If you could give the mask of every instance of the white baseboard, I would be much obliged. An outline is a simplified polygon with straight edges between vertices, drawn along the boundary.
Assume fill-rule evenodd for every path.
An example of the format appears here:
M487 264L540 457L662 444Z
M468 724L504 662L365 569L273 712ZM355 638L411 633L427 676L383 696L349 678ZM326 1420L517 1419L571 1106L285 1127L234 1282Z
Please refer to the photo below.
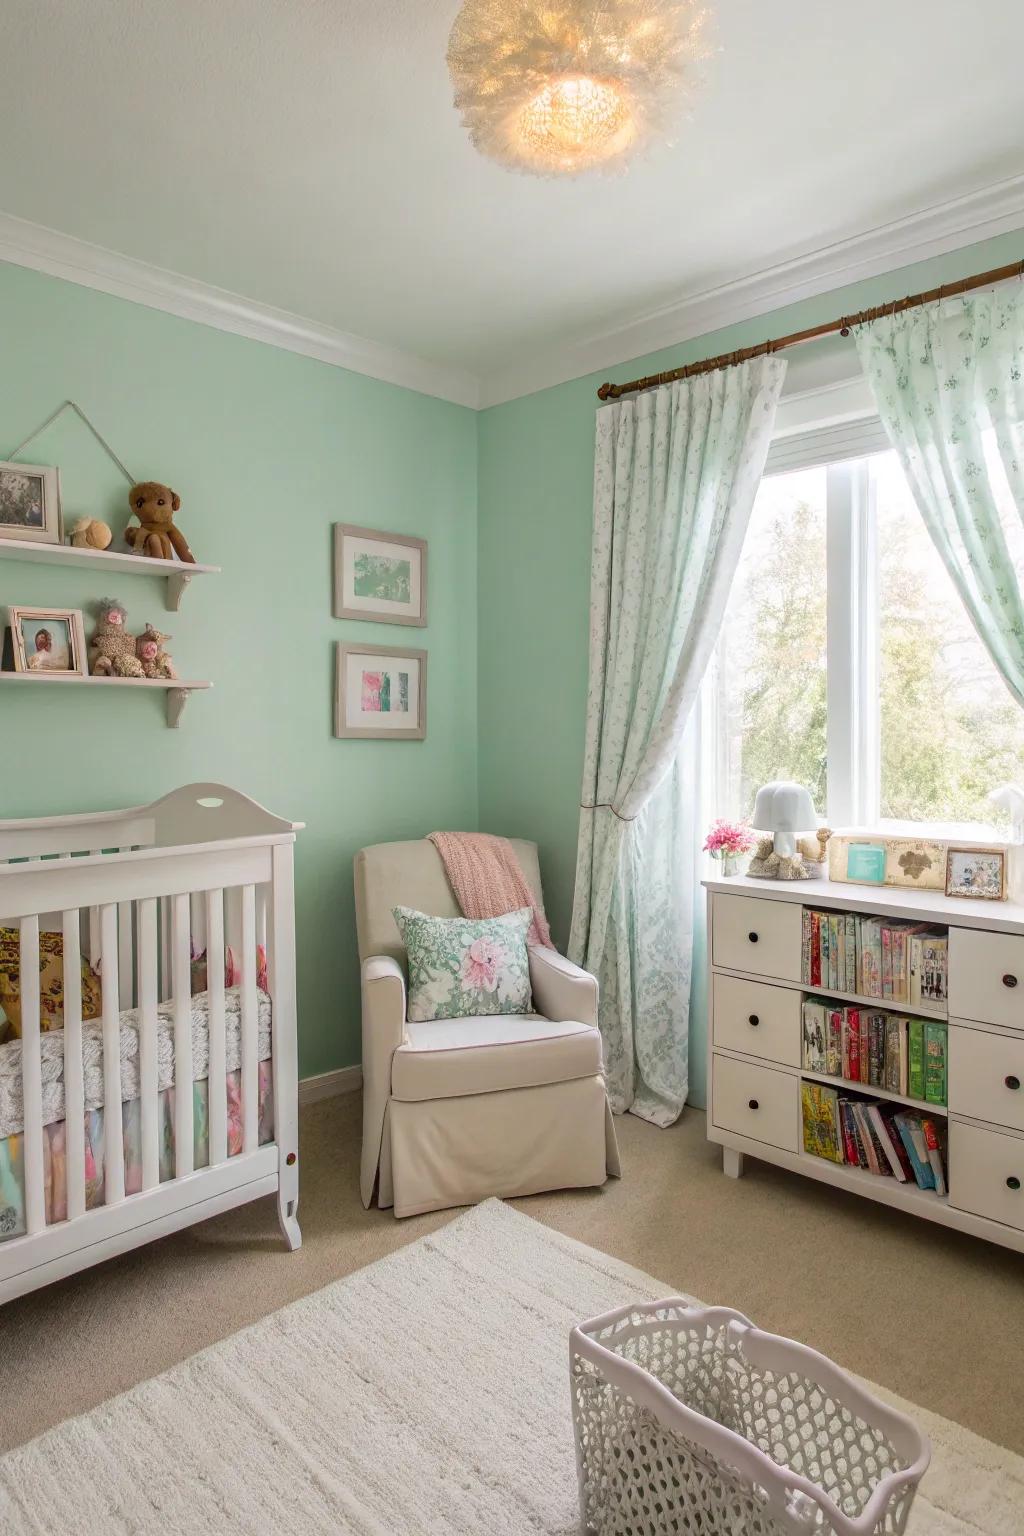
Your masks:
M326 1072L305 1078L299 1081L298 1100L300 1107L326 1098L359 1091L362 1087L362 1066L355 1065Z

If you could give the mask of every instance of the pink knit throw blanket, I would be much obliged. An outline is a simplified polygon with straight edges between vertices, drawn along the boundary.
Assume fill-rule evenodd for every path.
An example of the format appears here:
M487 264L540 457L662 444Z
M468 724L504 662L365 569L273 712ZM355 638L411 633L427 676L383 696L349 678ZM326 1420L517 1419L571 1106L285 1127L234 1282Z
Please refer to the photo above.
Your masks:
M470 918L484 918L498 916L527 907L533 908L533 919L528 936L528 943L554 948L543 909L535 900L508 839L490 834L458 832L434 832L428 837L437 849L463 915Z

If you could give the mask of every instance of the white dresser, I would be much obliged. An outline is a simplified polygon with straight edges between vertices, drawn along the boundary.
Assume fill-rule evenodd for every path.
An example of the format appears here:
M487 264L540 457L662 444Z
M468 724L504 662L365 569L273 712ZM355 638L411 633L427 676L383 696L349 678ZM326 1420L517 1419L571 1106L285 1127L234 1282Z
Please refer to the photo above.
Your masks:
M1024 1252L1024 905L945 898L939 893L813 881L779 882L739 878L708 881L709 1003L707 1114L709 1139L723 1145L725 1173L739 1177L746 1154ZM948 1106L929 1106L929 1113L948 1117L948 1196L806 1153L803 1149L801 1100L801 1016L804 997L813 997L907 1014L909 1006L808 985L802 978L803 907L948 926ZM808 1073L816 1081L874 1096L867 1085ZM947 1017L933 1006L929 1016Z

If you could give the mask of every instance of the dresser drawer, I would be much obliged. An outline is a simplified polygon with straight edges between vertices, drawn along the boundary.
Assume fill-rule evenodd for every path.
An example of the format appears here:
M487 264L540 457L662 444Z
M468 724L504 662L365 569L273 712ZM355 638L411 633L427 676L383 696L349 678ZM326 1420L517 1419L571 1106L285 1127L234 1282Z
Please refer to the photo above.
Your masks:
M1024 936L991 933L973 929L951 928L949 932L949 960L948 1003L950 1015L1024 1030Z
M715 973L713 977L713 1036L715 1045L795 1067L800 1066L800 1023L802 994L796 991Z
M750 1063L715 1054L713 1064L713 1125L790 1152L798 1152L799 1079L795 1076Z
M712 910L712 955L713 965L796 982L800 981L802 917L800 901L779 901L715 893Z
M1024 1036L1016 1037L950 1026L948 1042L948 1098L950 1111L1024 1132Z
M949 1164L950 1182L950 1204L955 1207L1024 1230L1024 1139L953 1121L950 1126Z

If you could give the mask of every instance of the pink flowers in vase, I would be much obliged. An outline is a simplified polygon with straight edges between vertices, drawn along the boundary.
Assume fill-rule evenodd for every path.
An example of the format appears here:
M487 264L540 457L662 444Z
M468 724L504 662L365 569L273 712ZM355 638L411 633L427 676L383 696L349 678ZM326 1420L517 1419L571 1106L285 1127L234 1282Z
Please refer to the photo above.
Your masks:
M734 822L724 819L718 819L712 825L702 847L714 858L722 861L724 874L729 875L738 872L738 862L741 856L751 852L756 844L756 837L748 825L742 822Z

